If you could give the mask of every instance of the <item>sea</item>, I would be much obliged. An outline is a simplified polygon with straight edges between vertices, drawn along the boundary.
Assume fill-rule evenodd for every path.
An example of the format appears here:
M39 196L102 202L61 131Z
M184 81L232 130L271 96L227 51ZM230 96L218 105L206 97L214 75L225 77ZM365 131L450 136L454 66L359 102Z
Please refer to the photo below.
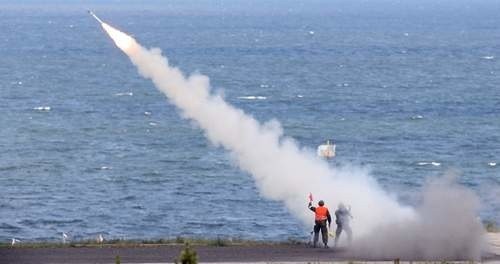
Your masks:
M0 242L9 243L13 237L21 241L61 241L63 232L72 240L93 239L100 234L106 239L134 239L215 238L278 241L307 240L311 226L305 226L289 212L283 203L263 197L251 176L239 168L226 150L211 143L196 124L186 119L149 81L142 78L126 56L117 48L87 11L91 10L108 23L132 35L145 47L159 47L171 63L186 74L198 73L209 76L213 91L224 95L225 100L261 122L278 119L286 136L294 139L300 147L312 151L328 139L336 143L337 156L329 161L331 166L350 165L366 169L379 185L403 204L415 206L420 203L422 190L429 180L449 174L457 175L459 183L477 194L482 205L477 215L483 220L500 224L500 15L500 1L486 0L471 1L325 0L269 0L71 1L5 0L0 4ZM304 211L308 201L304 193Z

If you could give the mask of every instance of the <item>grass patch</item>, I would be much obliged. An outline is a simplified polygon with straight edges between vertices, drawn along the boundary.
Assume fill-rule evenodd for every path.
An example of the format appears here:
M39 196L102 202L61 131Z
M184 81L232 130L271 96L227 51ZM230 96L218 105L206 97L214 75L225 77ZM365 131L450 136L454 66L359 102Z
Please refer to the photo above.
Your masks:
M496 222L487 220L482 222L484 223L483 224L486 230L486 231L495 233L500 232L500 229Z
M184 249L181 252L178 258L177 257L174 261L175 264L197 264L198 262L198 257L196 251L195 251L190 247L189 243L185 243Z
M227 238L223 238L219 237L214 239L177 237L175 238L167 239L145 240L138 240L132 239L128 240L118 239L105 240L102 244L94 240L89 240L71 241L67 243L55 242L46 242L42 241L38 242L29 241L16 243L13 247L10 243L0 243L0 248L68 248L72 247L76 248L83 247L140 247L163 246L182 246L187 243L192 246L208 246L215 247L238 246L274 245L288 245L307 244L298 240L289 239L288 241L263 241L239 239Z

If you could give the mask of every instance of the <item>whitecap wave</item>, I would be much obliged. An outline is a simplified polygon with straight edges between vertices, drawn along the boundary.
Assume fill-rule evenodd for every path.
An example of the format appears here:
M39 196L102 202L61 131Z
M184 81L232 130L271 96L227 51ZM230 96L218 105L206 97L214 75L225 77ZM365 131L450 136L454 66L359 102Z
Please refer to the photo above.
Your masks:
M268 98L264 96L241 96L239 97L238 98L238 99L251 100L264 100Z
M482 59L491 60L495 58L494 56L485 56L481 57Z
M117 93L113 95L117 96L133 96L133 92L125 92L121 93Z
M34 107L33 110L40 111L44 111L46 112L51 110L51 107L49 106L37 106L39 107Z
M441 166L441 163L439 162L432 161L430 162L418 162L417 164L420 166L432 165L433 166Z

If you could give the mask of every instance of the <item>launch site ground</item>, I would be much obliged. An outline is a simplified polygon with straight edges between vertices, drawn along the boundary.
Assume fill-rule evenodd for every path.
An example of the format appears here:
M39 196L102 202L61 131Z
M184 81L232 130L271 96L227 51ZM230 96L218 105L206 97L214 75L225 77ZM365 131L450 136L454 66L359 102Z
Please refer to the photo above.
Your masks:
M9 246L5 245L0 248L0 263L23 263L27 264L36 263L76 263L80 264L95 263L115 263L116 256L119 256L121 263L173 263L183 248L183 244L143 244L139 243L133 244L105 244L94 244L50 245L38 244ZM394 259L369 259L365 257L351 255L347 249L337 249L311 248L305 244L293 243L276 243L255 242L247 243L200 245L193 244L192 248L196 251L199 263L338 263L394 263ZM487 233L489 248L480 262L487 263L500 263L500 233ZM473 263L466 260L413 260L411 263ZM401 259L400 263L410 263L410 261Z

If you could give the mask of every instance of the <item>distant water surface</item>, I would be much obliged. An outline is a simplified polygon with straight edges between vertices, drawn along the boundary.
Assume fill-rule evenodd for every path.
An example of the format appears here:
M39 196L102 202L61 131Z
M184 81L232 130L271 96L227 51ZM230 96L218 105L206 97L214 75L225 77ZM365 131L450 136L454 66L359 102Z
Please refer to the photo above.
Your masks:
M310 230L294 219L282 204L261 197L250 175L239 170L224 150L209 143L195 125L181 118L178 111L146 80L142 79L128 60L110 41L85 10L91 8L104 19L133 35L146 46L160 47L172 63L186 73L199 72L209 76L213 87L223 92L227 101L263 122L275 118L281 122L286 134L311 151L326 138L336 139L338 156L333 163L368 167L380 184L406 204L418 204L420 190L427 180L454 171L461 175L460 182L478 193L483 205L480 212L482 218L500 222L500 18L500 3L493 1L439 4L424 2L407 6L382 0L380 6L360 2L346 3L256 1L262 5L225 1L160 1L142 5L124 1L104 5L96 1L85 7L71 2L47 3L29 1L24 4L0 3L0 89L0 148L0 240L7 242L13 237L23 240L58 240L65 231L73 239L88 239L102 233L108 238L230 237L269 240L304 239Z

